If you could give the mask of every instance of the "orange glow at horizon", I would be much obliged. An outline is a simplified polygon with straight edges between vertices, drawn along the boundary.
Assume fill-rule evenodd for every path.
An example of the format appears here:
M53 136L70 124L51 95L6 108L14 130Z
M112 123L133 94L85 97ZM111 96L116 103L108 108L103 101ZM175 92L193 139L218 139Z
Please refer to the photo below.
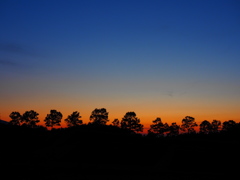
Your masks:
M211 122L213 119L219 120L222 122L229 120L233 120L237 122L240 122L240 120L237 113L233 114L231 111L227 112L223 112L221 111L217 114L212 113L210 112L212 111L203 113L204 112L195 112L191 114L189 113L179 111L175 113L171 113L170 111L166 111L165 113L158 113L154 112L154 108L149 111L143 111L144 108L141 108L135 111L132 108L128 111L124 108L123 109L125 110L120 111L119 108L114 108L108 107L110 108L106 108L109 113L109 121L107 125L111 124L112 121L117 118L121 121L122 117L126 114L125 113L130 111L134 111L137 115L137 116L140 120L140 123L144 125L144 132L142 133L147 133L147 131L152 123L152 121L156 119L158 117L160 117L163 123L168 123L169 125L175 121L178 125L182 125L181 124L182 119L186 116L190 116L194 117L197 124L199 125L203 120L207 120ZM39 113L39 117L38 115L40 121L39 125L41 125L45 126L44 122L45 116L49 113L51 109L55 109L53 108L48 109L50 110L34 108L25 110L27 109L23 108L23 107L16 110L10 110L10 108L7 108L6 111L2 111L1 114L1 119L3 120L10 121L10 119L9 114L14 111L18 111L22 114L26 111L30 110L34 110ZM68 107L70 108L68 109L58 107L60 108L54 108L59 111L63 114L63 117L61 123L61 127L65 128L66 127L67 127L65 122L64 119L74 111L78 111L82 117L81 116L81 120L83 120L83 124L86 124L91 121L89 121L89 117L91 113L95 108L90 108L90 107L84 111L73 109L75 110L69 110L73 108ZM102 107L98 107L96 108L100 108ZM57 125L56 128L58 128Z

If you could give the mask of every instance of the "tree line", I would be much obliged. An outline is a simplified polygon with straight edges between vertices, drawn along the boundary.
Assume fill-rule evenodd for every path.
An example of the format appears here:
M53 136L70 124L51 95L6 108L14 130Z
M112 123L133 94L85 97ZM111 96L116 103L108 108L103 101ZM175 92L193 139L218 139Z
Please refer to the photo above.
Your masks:
M16 111L12 112L9 116L11 119L9 122L11 125L22 126L33 128L38 127L38 124L40 121L38 117L39 114L35 111L33 110L29 110L31 111L27 111L21 115L20 113ZM122 129L126 129L137 132L142 132L143 130L143 126L140 122L140 119L137 117L135 112L127 112L124 116L120 122L118 119L114 119L112 123L110 124L113 126L121 127ZM103 108L99 108L101 109L95 108L92 112L89 118L90 122L87 124L98 125L105 125L109 122L107 109ZM46 127L54 128L54 127L62 125L61 124L61 123L63 116L61 112L56 110L50 110L50 113L45 117L44 122ZM80 112L76 111L75 110L72 114L68 115L68 117L64 120L67 125L67 127L73 127L83 125L83 121L81 119Z
M202 134L211 134L215 133L232 131L232 130L240 128L240 123L237 123L233 120L224 121L222 124L221 121L217 120L212 120L214 121L210 122L207 120L202 121L199 125L195 122L195 118L194 118L190 116L186 116L186 117L182 119L182 124L178 126L176 122L170 124L169 126L168 123L163 123L161 119L162 118L157 118L154 120L152 125L150 125L150 129L148 131L148 135L160 137L163 136L176 136L180 134L181 133L192 134L196 134L197 132L195 128L195 127L199 126L199 133Z
M176 136L180 134L180 133L195 134L197 133L195 127L199 126L199 133L206 134L217 133L221 131L229 131L237 127L240 127L240 123L237 123L233 120L226 121L222 123L218 120L213 120L211 123L207 120L202 121L199 125L195 122L195 117L187 116L181 120L183 124L179 125L175 122L170 124L162 122L161 118L158 117L154 120L152 122L148 131L148 136L158 137L169 136ZM38 115L39 115L35 110L27 111L21 115L20 113L16 111L13 112L8 116L12 119L8 122L12 125L19 126L23 126L33 128L39 127L38 123L40 122ZM121 120L115 119L111 122L110 126L114 126L137 133L143 132L144 125L140 123L140 120L137 116L135 112L127 112ZM105 125L109 122L107 109L103 108L95 108L91 113L89 118L90 122L87 124L96 125ZM61 112L56 110L50 110L50 113L45 116L44 122L46 127L50 127L52 129L57 126L61 126L63 116ZM73 113L67 116L64 120L68 127L74 127L83 125L83 121L81 119L80 112L74 111Z

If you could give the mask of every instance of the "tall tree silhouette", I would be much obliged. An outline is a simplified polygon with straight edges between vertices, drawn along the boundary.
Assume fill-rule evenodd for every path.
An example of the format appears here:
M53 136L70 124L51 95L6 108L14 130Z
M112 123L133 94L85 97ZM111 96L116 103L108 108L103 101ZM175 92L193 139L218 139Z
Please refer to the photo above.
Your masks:
M212 132L215 133L219 132L219 130L221 126L221 121L217 120L213 120L211 124L212 126Z
M182 121L181 130L186 131L189 133L196 133L195 129L194 128L194 127L198 126L195 121L195 118L194 118L190 116L186 116Z
M13 112L8 116L11 118L11 119L9 123L12 125L15 125L20 126L22 121L22 117L20 113L15 111Z
M170 136L175 136L179 135L180 126L175 123L177 122L175 122L171 124L168 129L169 131L167 135Z
M80 120L81 117L79 112L77 111L75 111L65 119L65 123L66 122L68 127L70 127L77 126L82 124L82 120Z
M115 126L119 127L120 123L118 119L114 119L112 123L113 126Z
M56 110L50 110L50 114L47 114L47 115L44 121L45 121L45 125L48 127L54 128L52 127L56 126L60 126L61 121L62 117L62 113Z
M222 129L224 131L228 131L233 130L233 129L236 125L237 123L233 120L230 120L223 122Z
M105 124L109 121L108 118L108 113L105 108L98 109L96 108L97 109L93 110L90 116L90 120L91 124L100 125L107 125Z
M149 128L148 133L153 133L157 135L158 136L163 136L165 132L167 132L169 129L169 127L167 123L163 124L161 118L157 117L156 119L152 121L153 123L154 124L150 125L150 130Z
M140 119L136 117L136 113L134 112L127 112L123 118L122 117L121 126L122 129L126 129L131 130L137 132L142 132L143 130L143 126L144 125L140 124Z
M205 120L201 122L200 127L200 133L206 134L210 134L208 133L212 132L212 125L209 121Z
M39 114L33 110L29 110L31 111L26 111L22 116L22 124L23 122L22 126L23 125L33 128L37 126L37 123L41 122L40 121L38 118L38 116Z

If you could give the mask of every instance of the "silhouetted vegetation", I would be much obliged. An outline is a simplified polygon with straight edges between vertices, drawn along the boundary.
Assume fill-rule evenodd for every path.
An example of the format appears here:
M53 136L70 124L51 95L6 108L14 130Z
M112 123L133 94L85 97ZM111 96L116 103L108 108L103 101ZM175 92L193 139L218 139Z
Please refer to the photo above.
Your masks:
M217 120L213 120L211 124L209 121L205 120L201 122L200 127L200 133L205 134L214 133L218 133L219 131L219 127L220 129L221 122Z
M136 113L134 112L127 112L122 119L121 124L121 128L124 129L125 129L136 132L142 132L143 130L143 126L144 125L140 124L140 119L136 117Z
M93 110L90 116L90 121L92 124L99 125L107 125L105 124L109 121L108 118L108 113L105 108L98 109L96 108L97 109Z
M120 125L120 121L118 119L114 119L112 123L113 126L115 126L119 127Z
M219 131L221 125L221 121L217 120L213 120L211 124L211 129L212 127L211 131L214 133L220 132Z
M81 117L79 112L75 111L65 119L65 123L66 122L68 127L77 126L82 125L82 120L80 120Z
M152 123L154 124L150 125L150 129L148 131L149 134L154 134L159 137L161 136L165 136L164 135L169 129L169 125L167 123L163 124L161 120L161 118L157 118L151 122L154 122Z
M179 125L175 122L170 124L162 122L161 118L158 117L153 121L148 130L148 136L155 137L177 136L184 133L191 134L197 134L196 128L198 125L195 121L195 117L187 116L181 120L183 124ZM199 130L199 134L212 134L221 132L225 134L230 131L235 131L239 128L239 123L237 123L233 120L226 121L222 123L218 120L213 120L211 123L207 120L203 120L199 125ZM36 128L43 127L37 125L40 121L38 117L39 114L33 110L29 110L31 111L27 111L22 115L18 112L14 111L8 116L12 119L9 122L10 125L19 126L23 126L32 128ZM143 132L144 126L140 123L140 119L137 117L135 112L127 112L124 116L120 122L117 118L111 122L110 126L118 127L129 132L136 133ZM107 123L109 122L107 109L103 108L97 108L92 111L90 117L90 121L87 125L95 125L108 126ZM46 127L50 127L61 126L61 121L63 116L62 113L56 110L50 110L50 114L48 114L44 120ZM75 111L64 120L68 128L72 127L85 125L81 119L80 112Z
M179 135L180 127L181 126L177 125L178 124L174 122L174 123L171 124L171 127L170 125L168 129L169 131L167 135L170 136L175 136Z
M193 128L197 126L198 126L196 122L195 123L195 118L194 118L190 116L186 116L182 121L181 130L186 131L188 131L186 132L190 134L192 133L196 133L195 129Z
M38 115L40 115L36 112L32 110L28 111L26 111L22 116L22 122L23 124L21 125L27 126L33 128L37 126L37 122L38 123L41 121L38 119Z
M9 116L11 119L10 124L20 126L21 125L22 117L20 113L18 112L12 112Z
M229 131L234 130L236 126L236 122L232 120L228 120L230 121L226 121L223 123L222 130L225 131Z
M62 117L62 113L56 110L50 110L50 114L47 114L46 118L44 119L45 123L46 126L49 127L53 128L55 126L60 126L61 121Z
M200 133L207 134L209 134L211 132L212 128L212 126L210 122L206 120L204 120L200 125Z
M102 108L93 111L90 117L90 123L83 123L79 112L75 111L64 120L68 128L53 129L61 125L62 113L55 110L51 110L44 120L46 127L37 125L39 123L38 114L33 110L27 111L22 115L18 112L12 112L10 115L11 119L10 123L0 122L1 147L0 152L2 156L7 157L1 160L4 167L3 172L7 172L9 178L24 179L96 179L101 177L107 179L218 179L222 178L229 179L237 174L238 170L236 164L240 159L238 155L240 148L240 124L232 120L226 121L222 123L218 120L209 121L205 120L199 124L199 133L194 129L198 126L193 117L187 116L183 118L181 126L174 122L169 125L158 118L152 121L148 134L140 134L144 128L135 112L128 112L123 116L121 123L118 119L114 119L108 126L108 113L106 109ZM47 127L53 127L47 131ZM58 170L64 167L64 171Z
M38 116L39 114L33 110L29 110L31 111L27 111L22 115L18 112L13 112L9 115L10 119L11 117L10 124L19 126L22 125L20 126L25 126L33 128L37 126L37 122L38 123L41 121L38 118Z

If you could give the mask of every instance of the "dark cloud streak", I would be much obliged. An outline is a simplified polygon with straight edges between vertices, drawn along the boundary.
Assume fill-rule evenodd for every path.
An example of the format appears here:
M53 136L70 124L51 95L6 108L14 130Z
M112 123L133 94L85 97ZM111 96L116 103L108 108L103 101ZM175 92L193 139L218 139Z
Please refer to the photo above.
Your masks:
M3 53L9 53L17 55L25 56L36 57L45 57L42 53L41 51L41 54L35 50L31 45L31 47L16 43L6 42L4 43L0 43L0 52Z
M1 65L6 66L20 66L20 64L10 60L4 60L0 59L0 67Z
M11 43L4 43L6 44L1 43L0 46L0 51L4 52L17 53L26 53L26 50L21 46L17 44Z

